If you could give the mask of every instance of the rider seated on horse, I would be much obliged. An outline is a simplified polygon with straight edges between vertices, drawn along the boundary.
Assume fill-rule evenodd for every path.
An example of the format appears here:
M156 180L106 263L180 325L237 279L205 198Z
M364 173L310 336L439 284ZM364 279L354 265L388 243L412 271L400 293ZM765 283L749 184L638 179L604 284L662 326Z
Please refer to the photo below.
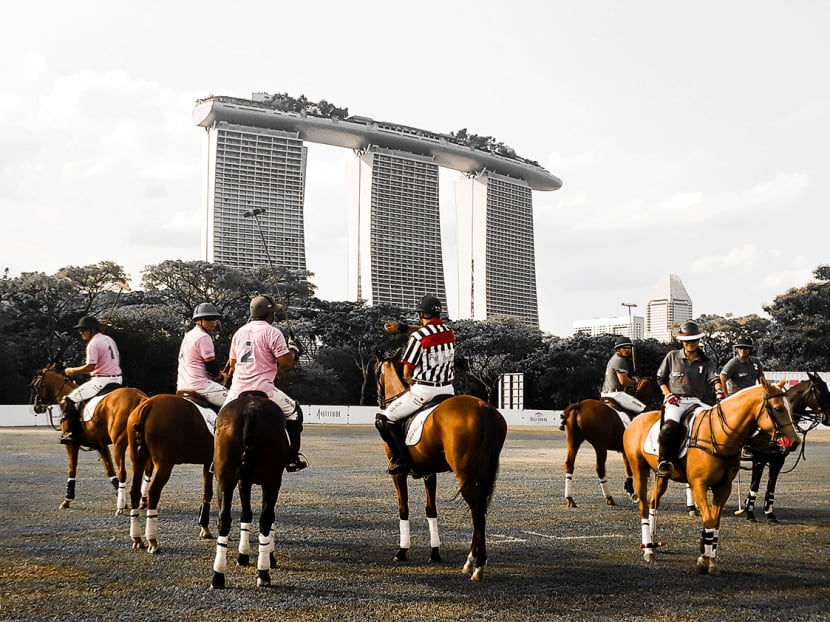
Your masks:
M600 397L613 399L622 408L635 414L640 414L647 406L631 395L636 390L638 379L634 375L635 371L633 361L633 343L628 337L618 337L615 341L614 348L615 352L608 361Z
M410 470L409 455L405 442L402 422L426 403L440 395L454 395L454 333L441 319L441 301L432 295L424 295L415 306L419 316L419 326L409 326L400 322L385 322L384 327L387 332L400 332L410 335L402 359L406 383L410 386L409 390L399 396L384 410L376 415L376 426L382 439L386 442L392 453L388 474L408 474Z
M78 330L82 339L87 342L85 364L77 367L69 367L64 370L65 376L90 374L90 379L76 388L66 397L61 405L62 416L67 422L67 430L59 439L60 444L81 444L83 433L79 405L95 396L109 384L122 384L122 374L119 351L113 339L101 332L102 328L100 322L93 316L83 316L74 328Z
M177 393L195 393L203 398L217 410L224 404L229 390L214 379L221 378L221 371L215 357L214 343L211 336L221 315L213 304L204 302L196 305L192 317L195 326L186 333L181 344L178 358Z
M683 416L691 409L697 406L706 406L711 397L710 385L714 385L717 400L725 397L715 362L699 349L699 341L703 335L696 323L689 321L682 325L676 339L682 343L682 349L669 351L657 371L657 382L664 396L663 417L659 437L659 455L657 473L657 477L670 477L676 465L680 448L685 436L685 428L682 422Z
M285 426L290 445L286 471L292 472L304 469L309 465L300 452L303 413L299 404L274 385L279 369L290 369L295 365L301 353L301 347L292 339L286 340L282 332L273 325L277 312L285 319L282 311L268 296L258 295L250 301L250 319L232 337L229 355L229 366L232 374L232 381L225 403L229 403L245 391L260 391L279 406L285 418Z

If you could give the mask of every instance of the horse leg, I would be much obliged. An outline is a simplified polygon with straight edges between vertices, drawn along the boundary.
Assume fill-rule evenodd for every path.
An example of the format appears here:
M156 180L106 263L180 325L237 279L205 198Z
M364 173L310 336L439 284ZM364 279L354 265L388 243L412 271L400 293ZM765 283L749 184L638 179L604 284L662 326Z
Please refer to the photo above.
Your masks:
M225 585L225 574L227 570L227 552L229 535L231 523L231 509L234 490L236 486L237 481L224 481L222 477L217 477L217 498L219 506L218 535L216 543L216 553L213 566L214 571L211 583L211 589L223 589Z
M583 440L572 427L567 427L567 432L566 445L567 443L566 459L564 464L565 472L565 491L564 496L567 503L567 507L572 508L578 507L574 500L572 495L573 475L576 457L580 446Z
M101 459L107 476L114 489L118 491L119 482L108 445L105 444L97 450Z
M145 471L145 464L149 461L146 454L137 455L136 452L131 452L131 484L129 492L131 509L130 512L130 535L133 549L142 549L147 548L147 544L143 539L141 534L140 519L140 507L142 499L142 484Z
M408 491L406 475L393 475L392 478L396 491L398 500L399 520L399 549L392 561L400 562L404 562L408 561L407 553L411 545L409 512L408 503Z
M60 509L69 509L71 502L75 499L76 487L76 478L79 450L79 446L76 444L65 445L68 459L68 473L66 485L66 494L64 499L60 505Z
M722 511L731 493L732 485L731 480L727 479L720 484L712 488L712 503L709 503L706 486L698 480L693 486L693 492L697 505L701 512L703 527L700 545L701 555L697 558L696 567L699 573L703 574L716 575L720 574L720 569L717 559L717 553L719 534L719 528Z
M753 522L757 522L754 513L756 497L760 487L760 483L766 463L762 458L753 458L752 465L752 471L751 480L748 493L744 505L744 510L747 520Z
M466 562L462 570L466 574L471 574L471 581L482 581L487 558L485 533L486 527L486 502L478 493L477 487L464 487L461 491L470 508L473 521L473 533L471 545Z
M213 537L209 527L210 506L213 495L213 475L210 470L210 463L203 465L203 480L202 501L199 518L200 532L200 538L205 539L212 539Z
M596 457L596 471L600 488L607 505L612 506L616 505L615 501L610 493L606 477L607 448L594 446Z
M686 505L689 516L694 517L701 516L697 505L690 485L688 483L685 485L686 499Z
M660 546L665 546L666 542L654 542L654 536L656 525L656 517L659 507L660 501L668 486L668 478L656 477L653 489L647 503L643 500L646 498L647 491L643 490L642 494L638 491L641 500L640 507L642 544L644 559L647 563L653 561L654 549ZM648 481L646 476L643 481Z
M775 488L777 483L777 479L783 467L786 457L783 453L770 458L769 462L768 473L767 490L765 494L764 507L765 516L768 523L777 523L778 521L774 514L773 509L775 497Z
M169 480L172 473L173 464L168 464L160 463L155 465L153 477L148 488L148 499L146 515L145 538L147 540L149 553L156 553L160 547L158 540L158 505L163 488Z
M121 516L126 508L127 487L126 476L126 464L127 434L122 434L120 438L113 444L113 457L114 457L118 480L117 485L117 499L115 516Z
M152 462L148 462L147 470L144 473L140 488L141 492L141 498L140 505L141 509L146 509L148 501L147 500L147 496L150 483L152 479L153 469Z
M267 587L271 586L270 569L276 565L273 553L274 547L272 528L275 516L274 508L279 490L263 486L262 495L262 505L259 524L260 529L257 568L257 587Z
M433 563L439 563L443 561L440 555L440 538L438 528L436 497L437 477L434 476L424 477L426 501L426 513L430 536L430 545L431 549L429 562Z
M626 474L626 478L624 484L624 489L631 501L636 502L638 501L638 497L634 490L633 477L633 473L628 458L623 450L622 455L623 464Z
M240 525L240 536L237 561L238 565L246 567L249 566L250 558L250 540L249 538L252 525L252 512L251 497L252 483L244 480L239 483L238 488L241 508Z

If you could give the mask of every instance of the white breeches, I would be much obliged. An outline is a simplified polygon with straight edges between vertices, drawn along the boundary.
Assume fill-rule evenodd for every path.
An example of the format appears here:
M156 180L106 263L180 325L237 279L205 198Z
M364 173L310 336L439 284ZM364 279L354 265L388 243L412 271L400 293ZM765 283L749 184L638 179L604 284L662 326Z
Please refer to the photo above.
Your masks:
M415 384L406 392L392 402L382 413L387 419L394 422L399 421L411 415L417 411L427 402L439 395L454 395L454 390L452 384L441 387L436 387L420 384Z
M88 400L95 396L107 385L113 383L122 384L122 376L116 376L114 377L93 377L89 380L76 388L66 397L76 404Z

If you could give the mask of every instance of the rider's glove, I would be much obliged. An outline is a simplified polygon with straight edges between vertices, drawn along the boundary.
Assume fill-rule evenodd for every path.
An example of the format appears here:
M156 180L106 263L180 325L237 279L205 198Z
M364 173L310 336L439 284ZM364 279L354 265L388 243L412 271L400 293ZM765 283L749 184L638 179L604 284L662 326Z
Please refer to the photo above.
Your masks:
M717 401L721 401L727 397L726 393L722 390L718 390L717 392L716 390L716 397Z
M664 405L678 406L680 403L680 398L673 394L674 393L670 393L665 396L664 401Z
M296 359L302 354L302 347L292 338L288 340L287 344L290 351L294 352Z

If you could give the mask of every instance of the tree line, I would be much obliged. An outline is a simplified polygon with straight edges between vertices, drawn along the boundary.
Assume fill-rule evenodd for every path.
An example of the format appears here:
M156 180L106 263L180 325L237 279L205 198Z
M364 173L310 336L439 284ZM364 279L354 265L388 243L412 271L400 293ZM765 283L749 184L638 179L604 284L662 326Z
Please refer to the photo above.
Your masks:
M302 403L374 405L377 399L374 365L377 355L404 346L405 336L384 333L382 323L389 318L415 324L414 311L389 305L368 306L363 302L321 300L314 295L313 274L284 268L239 269L201 261L170 260L144 268L140 290L131 291L123 268L114 262L65 267L51 275L33 271L10 278L7 269L0 281L0 404L29 403L31 379L37 370L55 362L59 368L82 363L85 345L72 328L81 316L93 315L103 322L121 352L125 383L151 394L174 392L179 343L190 326L193 308L201 302L212 302L223 315L214 337L218 361L225 362L233 333L248 319L248 303L255 293L270 295L287 309L287 321L279 325L306 348L301 364L279 379L280 387ZM561 409L573 401L598 396L608 358L613 352L614 335L557 337L512 320L450 321L456 335L456 392L476 395L497 405L499 380L503 373L524 373L525 409ZM701 347L721 366L733 355L733 345L739 337L750 336L756 344L755 353L768 371L830 371L830 264L815 268L814 281L782 293L763 309L770 317L704 315L695 319L705 334ZM663 356L678 344L664 344L651 339L636 342L635 354L638 376L654 376Z

